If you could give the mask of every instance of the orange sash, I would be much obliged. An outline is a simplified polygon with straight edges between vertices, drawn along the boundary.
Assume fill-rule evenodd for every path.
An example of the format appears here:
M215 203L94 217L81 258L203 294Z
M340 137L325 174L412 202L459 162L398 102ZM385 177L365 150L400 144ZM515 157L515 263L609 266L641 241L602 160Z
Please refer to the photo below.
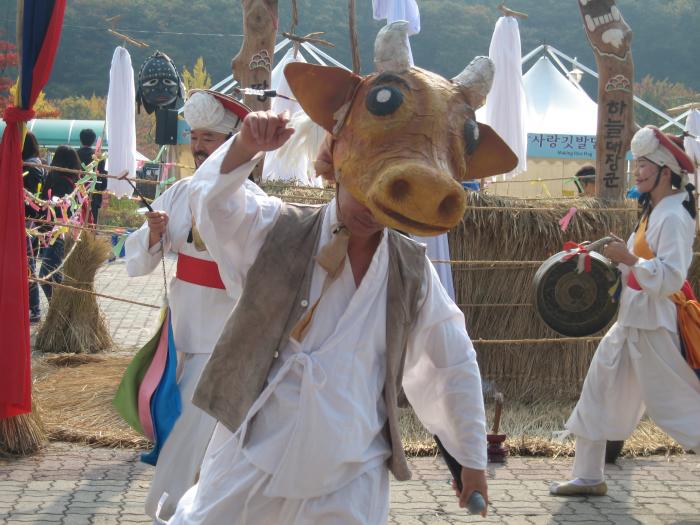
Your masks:
M700 303L694 299L690 284L686 281L682 289L671 296L671 300L677 305L679 332L684 348L686 360L691 368L700 370ZM655 255L649 246L646 237L647 218L645 217L640 223L633 242L633 254L644 259L652 259ZM628 286L637 290L642 290L632 271L630 271L627 282Z

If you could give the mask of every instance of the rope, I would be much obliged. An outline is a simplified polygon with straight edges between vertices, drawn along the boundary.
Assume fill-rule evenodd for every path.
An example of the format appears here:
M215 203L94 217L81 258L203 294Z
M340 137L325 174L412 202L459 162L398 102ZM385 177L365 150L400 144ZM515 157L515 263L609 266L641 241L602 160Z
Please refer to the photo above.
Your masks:
M127 229L131 229L126 227L113 227L97 225L83 226L72 223L64 223L35 218L31 219L27 219L28 222L33 223L51 224L56 226L87 231L108 233L125 234Z
M478 339L472 340L472 344L487 345L505 345L512 344L516 345L537 344L575 343L598 342L603 338L599 336L594 337L564 337L554 338L532 339L510 339L506 340L488 339Z
M558 208L528 207L500 207L478 206L467 206L467 211L474 210L487 210L495 212L527 211L536 212L545 212L560 211ZM611 208L579 209L579 213L591 211L600 212L624 212L629 213L631 212L638 213L640 209L636 208ZM565 212L565 207L560 210Z
M32 163L24 162L22 166L29 167L34 167L50 171L56 171L80 175L90 175L100 177L122 180L122 176L103 174L92 171L78 170L49 165L41 163ZM164 184L163 182L155 181L150 179L134 178L129 177L129 180L148 184L157 185Z
M458 307L463 308L479 308L477 307L485 308L497 308L501 307L505 308L512 307L530 307L535 306L531 303L470 303L465 304L457 304Z
M431 260L432 263L457 265L476 266L520 266L535 267L540 265L545 261L509 261L469 260L444 260L439 259L435 260Z
M161 307L156 305L140 302L118 297L83 289L78 288L40 278L30 277L29 280L35 282L69 290L75 292L85 293L103 298L127 303L156 309L160 309Z

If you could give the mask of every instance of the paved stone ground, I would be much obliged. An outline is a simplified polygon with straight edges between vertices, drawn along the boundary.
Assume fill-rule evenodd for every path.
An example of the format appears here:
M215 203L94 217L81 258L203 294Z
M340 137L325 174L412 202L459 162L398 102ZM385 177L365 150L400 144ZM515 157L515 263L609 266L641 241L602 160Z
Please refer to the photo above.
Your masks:
M410 460L415 479L408 482L392 482L390 524L405 525L451 524L478 522L509 524L660 524L688 525L700 523L700 458L690 455L667 459L662 457L621 461L619 465L608 468L609 496L598 498L554 498L547 493L550 480L563 479L571 466L571 459L510 458L508 464L491 470L489 486L492 503L487 520L469 516L459 508L448 482L449 474L439 458L417 458ZM143 503L151 476L151 467L139 462L137 453L130 450L102 449L54 442L40 455L19 460L0 461L0 524L126 525L151 523L143 514Z
M512 524L649 524L700 525L700 456L659 457L622 460L619 466L608 467L609 495L601 498L554 498L548 494L550 481L565 479L571 467L571 459L510 458L507 465L491 469L489 486L492 503L487 520L469 516L458 506L448 482L449 474L439 458L418 458L411 460L415 480L402 483L392 482L390 523L399 525L442 524L481 522ZM143 503L151 476L151 467L140 463L136 451L93 448L63 443L52 443L45 451L33 457L15 460L0 460L0 525L25 523L74 525L141 524L150 523L143 513ZM99 305L105 314L116 345L126 350L142 345L152 334L159 310L100 298ZM116 260L99 271L95 286L99 292L157 305L161 303L163 287L160 270L146 277L128 279L122 260ZM173 259L167 259L166 265L168 276L174 272Z

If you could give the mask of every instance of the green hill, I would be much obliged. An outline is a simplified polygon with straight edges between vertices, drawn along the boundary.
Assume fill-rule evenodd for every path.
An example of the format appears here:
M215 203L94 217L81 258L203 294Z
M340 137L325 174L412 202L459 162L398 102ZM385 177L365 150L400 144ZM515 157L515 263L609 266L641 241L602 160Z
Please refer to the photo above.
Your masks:
M106 32L105 16L121 15L116 27L133 37L146 41L152 48L145 50L129 47L135 71L147 56L158 49L170 55L178 66L191 68L198 56L202 56L214 81L230 74L230 61L240 48L242 27L240 2L235 0L73 0L68 3L65 25L54 71L46 91L49 98L77 95L106 94L112 53L119 40ZM696 64L697 51L700 47L700 0L618 0L617 4L634 31L633 51L637 80L647 75L685 84L696 91L700 91L700 69ZM451 77L459 72L476 54L487 54L494 24L499 15L496 9L497 1L455 0L418 0L422 18L422 32L411 39L416 64ZM593 55L585 36L576 0L511 0L508 7L529 13L530 19L520 22L523 53L542 43L550 44L590 66L595 66ZM326 31L325 37L337 46L330 53L345 64L350 64L346 0L298 0L300 22L296 33L303 34L313 31ZM356 3L363 72L371 71L374 35L384 23L372 20L370 0L361 0ZM279 0L280 31L289 29L290 1ZM12 19L15 2L8 2L6 17ZM590 91L595 91L595 82L589 82L584 86ZM10 38L14 38L10 23L2 23L10 29Z

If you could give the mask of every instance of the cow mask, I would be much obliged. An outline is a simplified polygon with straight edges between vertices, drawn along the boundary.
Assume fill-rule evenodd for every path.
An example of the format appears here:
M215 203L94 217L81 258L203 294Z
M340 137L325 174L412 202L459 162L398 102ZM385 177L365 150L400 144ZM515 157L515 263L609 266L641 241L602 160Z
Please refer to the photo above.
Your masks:
M375 62L379 72L362 78L343 69L294 62L286 66L285 74L294 95L311 119L334 135L333 160L337 180L360 202L369 208L377 220L389 227L423 236L431 236L446 232L460 222L466 207L466 196L459 181L482 178L510 171L517 165L517 156L490 127L475 121L475 110L483 104L493 79L493 65L487 57L478 57L461 73L451 80L410 65L407 44L407 22L395 22L380 30L375 45Z

